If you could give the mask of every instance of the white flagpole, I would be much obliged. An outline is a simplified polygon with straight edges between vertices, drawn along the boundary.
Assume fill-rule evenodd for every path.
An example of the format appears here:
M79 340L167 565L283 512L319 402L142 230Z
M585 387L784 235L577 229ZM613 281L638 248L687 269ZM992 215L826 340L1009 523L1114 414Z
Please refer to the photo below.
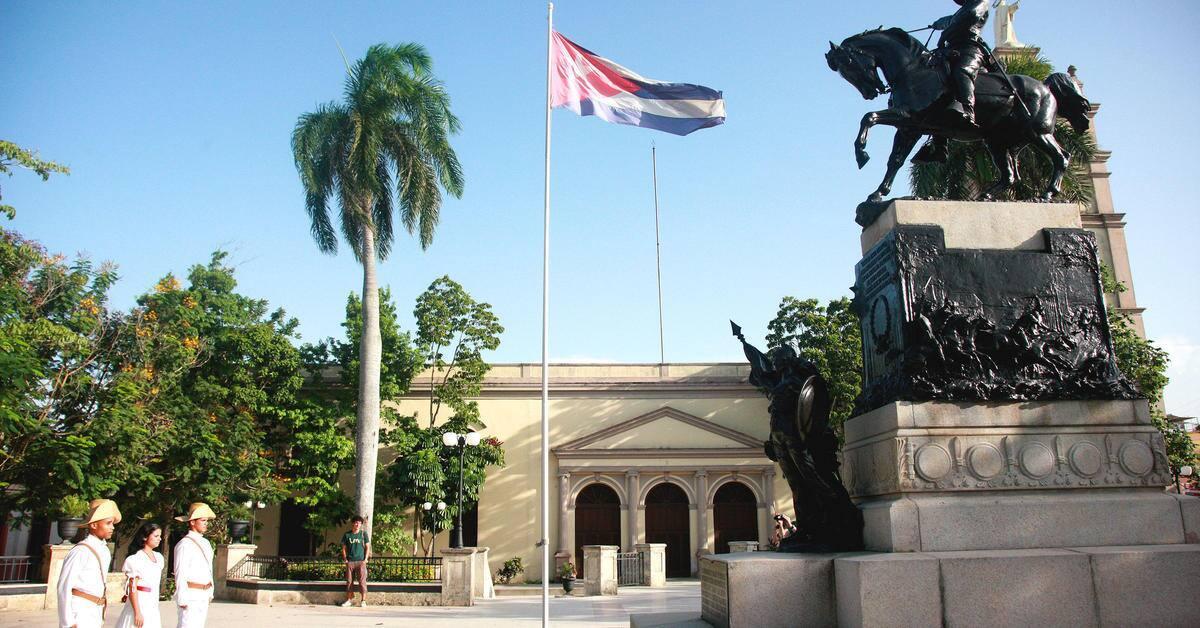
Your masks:
M549 430L548 422L549 382L548 348L549 326L549 253L550 231L550 165L551 143L551 95L553 56L553 2L548 2L547 78L546 93L545 145L544 202L543 291L542 350L541 375L541 532L540 536L542 572L542 627L549 627L549 585L552 575L550 571L549 538Z
M661 246L659 222L659 209L656 166L656 148L652 141L652 163L655 215L656 239L656 263L659 313L660 343L660 364L665 364L662 287L661 274Z

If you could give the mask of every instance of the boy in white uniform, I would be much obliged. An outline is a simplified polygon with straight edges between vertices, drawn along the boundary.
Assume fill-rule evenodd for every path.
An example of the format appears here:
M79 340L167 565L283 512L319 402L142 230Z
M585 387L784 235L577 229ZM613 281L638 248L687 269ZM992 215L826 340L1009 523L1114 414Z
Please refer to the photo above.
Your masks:
M69 552L63 563L57 586L58 615L60 628L100 628L103 624L106 605L106 576L111 557L106 542L112 536L115 525L121 521L121 515L114 501L105 499L95 499L89 505L89 511L85 519L88 535Z
M205 625L209 604L213 597L213 549L209 541L203 536L207 531L210 520L216 515L206 503L192 503L186 516L176 517L176 521L188 521L189 531L177 544L174 551L174 569L176 585L175 600L178 606L178 628L201 628Z

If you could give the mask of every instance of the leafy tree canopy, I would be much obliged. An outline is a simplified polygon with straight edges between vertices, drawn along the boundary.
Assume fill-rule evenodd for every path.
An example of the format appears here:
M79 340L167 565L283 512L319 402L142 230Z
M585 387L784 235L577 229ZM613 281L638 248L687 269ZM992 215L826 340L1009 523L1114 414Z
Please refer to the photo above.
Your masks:
M9 141L0 140L0 174L12 175L11 168L16 167L31 170L45 181L49 179L51 173L70 174L69 168L54 162L42 160L37 157L37 152L25 149ZM0 204L0 214L4 214L10 219L15 218L15 208L5 204ZM0 199L4 198L0 192Z
M816 299L800 300L786 295L782 300L775 318L768 325L767 344L772 348L784 345L792 345L800 356L814 363L828 381L832 398L831 423L840 433L842 423L851 416L856 398L862 390L862 361L859 322L851 307L851 300L844 297L830 301L823 305Z

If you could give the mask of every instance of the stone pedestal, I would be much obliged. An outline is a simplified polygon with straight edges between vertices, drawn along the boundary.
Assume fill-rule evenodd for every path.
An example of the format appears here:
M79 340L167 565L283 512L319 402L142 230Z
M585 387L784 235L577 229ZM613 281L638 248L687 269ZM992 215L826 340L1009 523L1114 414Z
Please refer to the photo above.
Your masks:
M62 544L58 545L43 545L43 554L42 569L47 585L45 596L45 609L56 609L58 605L57 600L57 587L63 563L67 555L74 546L73 544Z
M1168 583L1200 583L1200 544L1048 549L897 553L783 554L772 552L710 556L701 559L701 618L711 625L719 627L787 628L802 626L1190 626L1200 612L1200 599ZM652 616L640 616L640 625L671 626L695 625L692 616L655 623Z
M441 602L443 606L473 606L475 591L475 557L476 549L472 547L457 549L447 548L442 550L442 597Z
M651 544L637 544L633 547L640 555L643 571L642 582L649 587L664 587L666 583L665 566L666 543L653 543Z
M495 598L494 585L488 560L490 548L486 547L475 547L475 581L473 587L475 597L481 599L490 599Z
M947 551L1200 542L1200 500L1187 501L1161 491L1171 478L1161 435L1151 423L1145 400L1129 401L1070 401L989 403L895 402L847 421L843 477L851 495L864 511L866 549L885 551Z
M219 544L216 549L214 557L214 596L219 599L227 599L227 588L228 572L246 557L254 554L257 548L255 544Z
M1200 499L1163 493L1171 478L1162 437L1150 420L1149 407L1116 366L1093 236L1083 230L1074 204L912 202L895 202L862 232L863 259L856 268L855 307L862 325L864 377L855 417L845 423L842 478L864 517L865 552L834 554L744 553L705 557L701 562L701 617L713 626L1176 626L1197 625L1200 598L1181 589L1200 581Z
M758 550L759 543L756 541L730 541L728 544L730 553L754 552Z
M591 596L604 595L617 595L618 580L616 554L619 550L619 546L599 545L586 545L582 547L584 555L584 581L585 595Z

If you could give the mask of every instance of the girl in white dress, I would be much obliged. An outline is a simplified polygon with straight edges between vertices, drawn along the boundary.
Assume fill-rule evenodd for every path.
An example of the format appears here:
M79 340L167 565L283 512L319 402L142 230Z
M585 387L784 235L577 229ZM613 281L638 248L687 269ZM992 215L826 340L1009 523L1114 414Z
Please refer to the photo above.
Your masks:
M161 542L162 532L160 526L154 523L146 523L140 528L131 545L129 554L124 563L123 570L128 579L126 590L128 596L126 604L116 624L117 628L161 628L159 605L159 591L162 573L165 563L164 557L155 550Z

